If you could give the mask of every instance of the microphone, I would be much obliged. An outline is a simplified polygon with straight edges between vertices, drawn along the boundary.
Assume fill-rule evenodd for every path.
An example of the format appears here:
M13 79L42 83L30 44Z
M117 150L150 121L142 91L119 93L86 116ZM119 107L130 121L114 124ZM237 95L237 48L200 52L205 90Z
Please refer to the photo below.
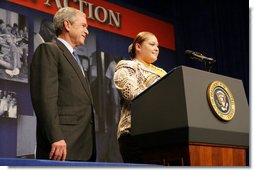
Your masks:
M185 55L191 58L191 59L195 59L200 61L203 62L209 62L211 64L216 62L217 61L212 58L207 57L198 52L195 52L190 50L186 50L185 53Z

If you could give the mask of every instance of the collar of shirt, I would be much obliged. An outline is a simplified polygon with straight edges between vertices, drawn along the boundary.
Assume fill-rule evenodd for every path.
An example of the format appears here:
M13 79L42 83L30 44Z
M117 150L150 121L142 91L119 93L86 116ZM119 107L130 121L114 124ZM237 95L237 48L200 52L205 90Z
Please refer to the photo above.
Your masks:
M70 52L72 55L74 51L74 50L70 44L66 41L63 39L58 37L57 39L63 43L67 48Z
M136 59L132 59L135 61L138 63L139 63L151 72L155 73L161 77L162 77L167 74L166 73L163 69L157 67L152 64L147 64L149 63L142 62Z

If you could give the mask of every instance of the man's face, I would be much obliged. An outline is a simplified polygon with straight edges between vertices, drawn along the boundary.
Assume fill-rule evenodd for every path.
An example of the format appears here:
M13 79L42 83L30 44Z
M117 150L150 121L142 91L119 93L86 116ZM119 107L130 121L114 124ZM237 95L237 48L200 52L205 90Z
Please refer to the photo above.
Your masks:
M6 42L9 44L13 43L13 40L11 36L9 35L7 35L6 38Z
M74 47L76 47L80 45L84 45L86 37L89 33L87 27L88 27L87 23L86 16L81 13L78 13L76 16L74 23L72 23L70 28L69 33L72 45L73 43Z

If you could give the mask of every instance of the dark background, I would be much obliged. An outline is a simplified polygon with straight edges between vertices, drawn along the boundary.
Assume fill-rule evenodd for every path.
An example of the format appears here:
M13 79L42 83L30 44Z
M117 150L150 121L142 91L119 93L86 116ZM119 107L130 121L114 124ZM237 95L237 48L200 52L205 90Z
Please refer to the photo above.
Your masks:
M206 56L214 58L217 61L212 71L212 72L243 80L247 99L249 99L249 0L201 0L166 0L168 1L160 0L155 1L153 0L120 0L108 0L112 2L117 3L128 8L133 9L158 18L173 24L175 29L176 50L175 55L177 66L184 65L200 69L204 69L203 63L197 62L189 59L184 55L184 51L188 49L199 52Z

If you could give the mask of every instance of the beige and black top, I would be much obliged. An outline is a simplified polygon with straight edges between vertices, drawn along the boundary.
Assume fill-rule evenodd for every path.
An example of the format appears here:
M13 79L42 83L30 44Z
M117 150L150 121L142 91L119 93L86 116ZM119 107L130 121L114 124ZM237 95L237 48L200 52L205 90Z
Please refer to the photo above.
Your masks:
M121 115L118 127L117 137L119 138L121 134L126 133L130 133L131 125L131 113L130 109L131 101L132 100L143 91L161 78L165 75L166 75L166 71L151 64L149 64L143 63L135 59L131 60L123 60L119 61L116 67L114 77L114 82L117 88L121 95L122 100L121 109Z

